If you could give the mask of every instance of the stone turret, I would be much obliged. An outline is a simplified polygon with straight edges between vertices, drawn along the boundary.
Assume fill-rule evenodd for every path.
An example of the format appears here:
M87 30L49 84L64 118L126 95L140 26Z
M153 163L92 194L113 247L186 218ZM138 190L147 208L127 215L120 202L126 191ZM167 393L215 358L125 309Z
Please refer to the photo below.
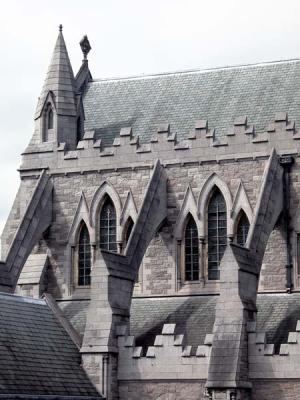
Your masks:
M59 33L41 94L39 98L35 115L36 127L34 144L51 142L54 143L65 143L67 148L72 149L76 147L78 140L78 135L77 131L79 115L76 97L76 86L73 72L62 32L62 24L59 28Z

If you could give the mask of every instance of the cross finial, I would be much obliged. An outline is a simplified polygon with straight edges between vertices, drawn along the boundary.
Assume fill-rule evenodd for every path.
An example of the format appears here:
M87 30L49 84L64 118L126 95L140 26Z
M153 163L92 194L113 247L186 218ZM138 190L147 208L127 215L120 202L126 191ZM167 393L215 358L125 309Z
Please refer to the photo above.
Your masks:
M91 48L87 35L84 35L80 42L80 46L84 56L84 61L88 60L87 59L87 56Z
M62 32L63 28L62 24L60 24L59 27L59 32Z

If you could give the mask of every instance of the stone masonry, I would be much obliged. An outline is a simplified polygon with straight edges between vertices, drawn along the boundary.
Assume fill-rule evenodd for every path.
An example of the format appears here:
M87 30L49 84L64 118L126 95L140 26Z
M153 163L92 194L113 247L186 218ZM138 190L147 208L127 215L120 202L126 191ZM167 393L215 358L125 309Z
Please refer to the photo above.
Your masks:
M2 256L0 275L0 290L35 297L46 295L61 320L69 316L57 312L57 304L65 302L76 323L76 313L71 311L85 301L84 320L80 333L67 326L80 350L82 365L97 391L109 400L161 399L262 400L299 399L300 365L298 309L272 325L273 313L266 317L273 333L285 331L286 343L267 343L268 332L258 330L258 294L296 295L300 287L300 216L299 211L300 177L300 116L297 112L300 89L300 61L259 66L168 75L159 77L131 78L93 81L87 61L88 38L83 38L84 62L74 78L61 27L37 108L33 137L22 155L20 170L20 187L2 235ZM169 299L170 303L184 297L198 299L214 298L214 313L211 324L189 310L175 323L171 312L165 311L163 326L157 326L161 310L153 310L154 320L150 326L147 312L140 323L144 330L138 338L132 334L132 299L142 299L153 305L155 299ZM208 205L215 190L219 190L225 201L227 246L220 264L220 279L208 279ZM99 213L108 197L115 209L116 252L103 250L100 245ZM185 229L190 215L196 223L199 279L185 279ZM91 284L78 285L78 237L83 223L87 228L90 241L91 263ZM250 222L244 246L238 245L236 237L242 211ZM270 86L258 87L261 75L265 74L264 82L273 82L276 72L281 86L276 90ZM201 331L203 339L190 343L189 320L195 325L194 337ZM131 234L126 240L129 216L133 223ZM246 100L257 93L256 103ZM185 90L185 104L180 95ZM289 93L280 97L283 90Z

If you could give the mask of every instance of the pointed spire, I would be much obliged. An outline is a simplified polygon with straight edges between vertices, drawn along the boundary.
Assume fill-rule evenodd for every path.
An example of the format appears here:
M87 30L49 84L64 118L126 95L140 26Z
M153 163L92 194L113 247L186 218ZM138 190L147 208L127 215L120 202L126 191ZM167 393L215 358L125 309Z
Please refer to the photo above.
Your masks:
M75 92L75 85L73 72L66 47L62 31L62 25L60 25L58 37L56 43L50 64L39 101L37 106L35 118L39 118L41 114L44 104L49 92L52 92L57 115L70 116L76 117L77 113L76 109Z

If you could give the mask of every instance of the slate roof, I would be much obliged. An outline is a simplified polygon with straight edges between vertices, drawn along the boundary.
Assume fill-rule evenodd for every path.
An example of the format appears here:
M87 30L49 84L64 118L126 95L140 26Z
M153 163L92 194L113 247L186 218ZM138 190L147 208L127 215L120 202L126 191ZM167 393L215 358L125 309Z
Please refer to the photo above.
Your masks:
M204 343L204 338L207 333L212 333L215 314L215 307L218 296L202 296L181 297L149 298L135 298L132 300L131 317L131 334L136 337L136 345L147 347L153 344L156 335L161 333L162 329L164 323L176 323L176 329L177 333L185 333L188 344L194 347ZM258 309L257 322L257 332L266 332L267 336L267 343L275 343L275 351L279 351L279 344L287 342L288 335L290 331L295 331L298 319L300 321L300 293L292 294L259 294L257 304ZM58 303L61 308L72 324L77 327L78 331L83 335L86 319L86 315L89 302L85 300L83 301L62 301Z
M83 336L85 328L87 311L89 304L89 300L73 300L71 301L59 301L57 302L64 314L68 319L73 326L77 331L79 333Z
M87 400L99 399L100 397L88 379L80 364L80 355L78 350L44 301L26 298L14 295L0 294L0 398L28 398L39 399L51 394L56 400L71 399L77 397Z
M77 108L75 100L75 84L73 72L66 47L66 46L62 32L60 31L58 36L44 83L41 94L39 98L35 115L35 119L39 117L46 99L50 90L53 94L57 114L63 115L76 116L77 114Z
M232 126L235 117L247 115L249 123L255 125L257 131L261 131L273 120L276 113L282 111L288 112L289 118L300 124L300 60L291 60L271 63L186 72L170 73L138 77L118 79L97 80L90 83L87 88L84 98L85 122L85 129L95 129L98 138L102 138L105 144L110 146L114 137L118 135L121 127L132 126L134 135L139 135L142 142L147 142L156 131L159 124L170 123L172 132L177 132L179 138L183 138L194 128L196 120L207 119L211 128L216 128L216 135L223 135Z

